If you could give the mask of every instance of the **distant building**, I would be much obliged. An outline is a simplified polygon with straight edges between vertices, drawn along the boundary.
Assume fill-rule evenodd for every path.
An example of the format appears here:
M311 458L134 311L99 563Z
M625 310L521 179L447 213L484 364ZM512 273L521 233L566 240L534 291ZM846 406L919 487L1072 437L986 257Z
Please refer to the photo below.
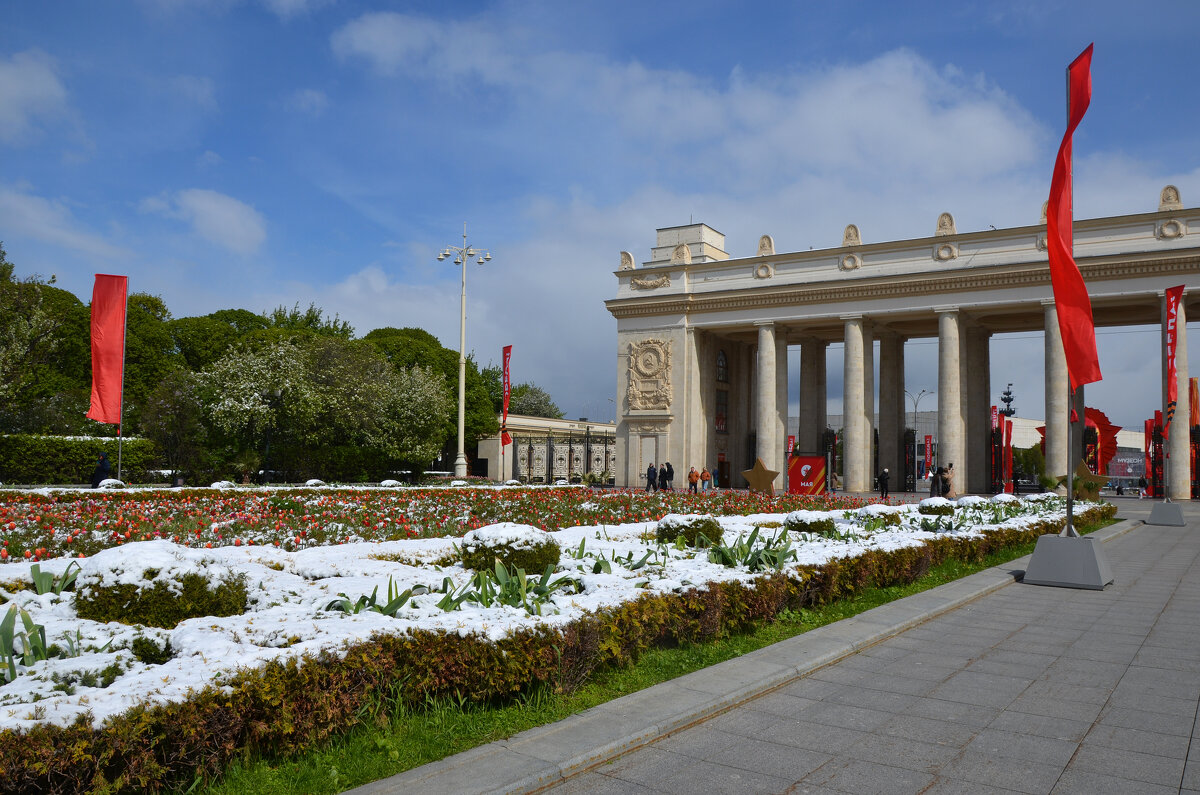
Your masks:
M577 420L555 419L510 414L507 421L507 429L514 442L505 447L502 454L499 435L482 439L478 442L477 457L473 470L495 481L519 480L526 483L552 483L560 480L575 483L591 479L601 482L610 482L616 469L615 424L610 422L592 422L583 417Z

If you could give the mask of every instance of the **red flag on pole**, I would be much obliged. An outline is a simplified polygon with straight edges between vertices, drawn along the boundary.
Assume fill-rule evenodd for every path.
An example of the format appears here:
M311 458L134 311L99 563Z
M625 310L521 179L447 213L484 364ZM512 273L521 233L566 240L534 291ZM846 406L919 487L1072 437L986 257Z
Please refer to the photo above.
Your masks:
M506 428L506 424L509 406L511 392L510 373L510 362L512 346L508 345L503 347L502 351L503 357L503 367L502 386L503 394L502 421L501 425L502 429L501 441L502 447L512 443L512 439Z
M1093 45L1089 45L1068 69L1069 93L1068 125L1055 161L1047 211L1047 248L1056 312L1064 349L1071 389L1101 380L1092 312L1086 287L1073 256L1072 163L1072 136L1090 104L1091 88L1090 67Z
M1168 438L1170 425L1176 410L1178 395L1176 356L1176 349L1178 338L1178 331L1177 322L1179 304L1186 286L1180 285L1166 290L1166 326L1165 330L1166 342L1167 383L1166 408L1163 426L1163 435L1164 439Z
M91 309L92 385L90 407L86 416L99 422L120 425L122 420L123 367L126 317L127 277L96 273Z

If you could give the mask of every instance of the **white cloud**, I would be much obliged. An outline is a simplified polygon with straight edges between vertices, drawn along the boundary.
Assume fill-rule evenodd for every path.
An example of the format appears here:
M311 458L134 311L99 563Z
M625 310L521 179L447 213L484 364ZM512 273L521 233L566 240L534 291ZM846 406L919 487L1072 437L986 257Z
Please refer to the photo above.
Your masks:
M218 109L215 84L213 80L207 77L188 75L179 75L169 79L167 84L170 91L185 102L205 111L214 111Z
M0 60L0 142L15 143L26 140L32 136L40 121L48 120L64 114L67 108L67 91L58 77L55 60L37 49L15 54L7 60Z
M67 205L60 201L51 200L16 189L0 187L0 239L24 236L45 242L63 248L106 259L129 256L126 250L109 242L102 237L84 230Z
M207 150L198 158L197 165L202 168L214 167L223 163L223 158L217 153L211 150Z
M246 203L215 191L204 189L185 189L174 194L144 198L139 205L139 210L182 220L191 224L194 233L206 240L239 254L248 255L257 252L267 237L266 221L262 214Z
M296 16L310 13L316 9L330 4L333 0L262 0L264 6L283 20L288 20Z
M317 89L301 89L292 93L287 102L290 109L316 116L321 115L328 108L329 100L327 93Z

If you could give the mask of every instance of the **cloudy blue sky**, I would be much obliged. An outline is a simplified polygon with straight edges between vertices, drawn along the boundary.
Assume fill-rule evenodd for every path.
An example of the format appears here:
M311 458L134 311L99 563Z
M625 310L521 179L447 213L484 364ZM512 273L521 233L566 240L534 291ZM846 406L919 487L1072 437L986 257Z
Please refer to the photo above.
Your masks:
M602 305L614 292L619 250L648 260L655 228L702 220L725 233L732 256L751 255L760 234L773 234L779 251L839 245L843 226L854 221L868 241L924 236L942 210L954 212L960 232L1036 222L1064 119L1063 69L1084 46L1095 41L1093 104L1075 142L1077 218L1154 210L1161 186L1176 183L1189 207L1200 201L1196 40L1200 9L1194 2L914 2L446 2L374 3L357 0L0 0L0 237L20 274L50 274L87 301L94 272L127 273L133 289L161 295L176 316L314 302L364 333L381 326L419 326L457 348L459 273L435 253L460 239L464 220L473 243L491 248L492 263L468 271L468 346L482 363L499 360L501 345L514 344L514 378L545 385L569 415L611 420L615 387L615 324ZM1087 394L1118 423L1137 427L1155 406L1158 380L1156 332L1137 329L1099 337L1105 381ZM994 392L1012 380L1022 416L1041 416L1041 338L1021 334L993 342ZM936 345L910 344L906 376L913 391L936 387ZM841 351L830 350L831 412L839 411Z

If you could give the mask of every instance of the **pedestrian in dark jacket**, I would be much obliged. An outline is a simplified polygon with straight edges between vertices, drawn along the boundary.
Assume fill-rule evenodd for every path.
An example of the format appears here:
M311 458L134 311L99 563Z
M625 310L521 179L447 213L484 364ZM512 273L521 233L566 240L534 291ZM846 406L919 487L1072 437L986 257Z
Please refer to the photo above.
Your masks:
M939 466L934 472L930 480L930 486L929 497L935 497L942 496L942 474L944 470Z
M650 492L655 491L657 479L657 470L653 463L650 463L646 473L646 491Z
M884 468L878 475L878 479L881 496L881 499L887 499L889 495L889 480L890 476L888 468Z
M668 483L667 470L665 464L658 469L658 486L660 490L668 490Z
M665 463L667 478L667 490L673 491L674 468L669 461Z
M92 474L91 482L92 488L98 488L100 483L104 480L109 478L111 471L111 466L107 458L106 453L101 453L96 463L95 469Z

